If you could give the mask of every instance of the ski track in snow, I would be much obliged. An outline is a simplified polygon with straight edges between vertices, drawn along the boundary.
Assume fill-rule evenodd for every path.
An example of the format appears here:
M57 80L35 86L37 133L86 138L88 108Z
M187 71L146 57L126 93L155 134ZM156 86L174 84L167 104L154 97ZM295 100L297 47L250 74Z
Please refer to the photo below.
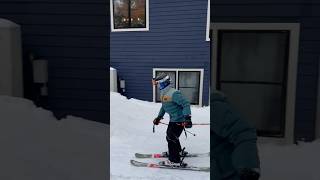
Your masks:
M157 180L195 180L206 180L210 179L210 173L206 172L199 172L164 169L160 169L140 167L135 167L130 164L130 159L134 159L145 162L157 162L161 159L140 159L134 158L134 153L138 152L143 153L154 153L167 151L167 143L165 138L167 125L159 125L155 127L155 133L152 132L152 121L157 115L161 106L160 103L147 102L134 99L128 99L116 93L110 93L110 144L110 162L111 180L136 180L140 179ZM180 139L182 147L186 147L187 152L209 152L210 147L209 126L195 126L189 130L196 134L196 136L188 135L186 140L184 133L181 134ZM209 122L210 116L210 107L205 107L201 108L197 107L192 107L192 119L194 123L205 123ZM185 162L195 166L210 166L210 157L200 157L198 158L185 158ZM167 113L162 121L167 123L169 118Z

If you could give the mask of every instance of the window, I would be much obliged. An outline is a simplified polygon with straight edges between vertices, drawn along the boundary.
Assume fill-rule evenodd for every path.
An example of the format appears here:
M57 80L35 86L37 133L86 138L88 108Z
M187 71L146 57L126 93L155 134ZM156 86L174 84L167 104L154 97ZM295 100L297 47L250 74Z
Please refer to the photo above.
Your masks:
M148 6L149 0L110 0L111 4L110 11L111 9L111 28L113 32L120 31L145 31L149 30L149 13Z
M176 71L156 71L155 74L154 78L155 77L157 77L161 72L165 72L170 77L171 81L173 87L176 88ZM159 89L156 88L156 102L160 102L160 96Z
M199 99L200 99L199 95L200 87L200 81L201 73L198 71L178 71L179 83L178 89L187 97L188 97L192 105L193 104L199 104Z
M294 138L295 95L299 42L299 24L295 23L212 23L212 38L215 44L212 48L212 84L214 89L220 89L227 95L229 100L232 104L257 130L259 136L270 137L275 137L286 142L292 142Z
M191 104L196 105L202 105L202 100L203 78L203 69L164 69L156 68L152 71L155 78L159 73L163 72L168 74L170 77L172 82L172 86L177 89L180 90L183 95L187 97ZM156 102L160 102L160 97L158 88L154 88L154 101Z
M218 75L217 88L228 94L230 100L251 122L258 130L258 135L267 136L284 137L286 89L287 80L286 75L287 71L289 31L264 31L260 30L256 31L252 30L218 30L219 47L218 56L219 54L218 65L219 71ZM249 103L254 106L248 106Z

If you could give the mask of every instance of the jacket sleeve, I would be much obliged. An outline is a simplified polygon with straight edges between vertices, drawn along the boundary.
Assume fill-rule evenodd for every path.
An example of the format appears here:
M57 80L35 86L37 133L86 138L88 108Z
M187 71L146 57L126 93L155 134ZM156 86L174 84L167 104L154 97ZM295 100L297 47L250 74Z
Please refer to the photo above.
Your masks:
M186 116L191 115L190 103L189 102L181 93L180 91L175 91L177 92L173 93L172 97L172 101L179 105L183 108L182 111L183 115Z
M230 142L234 146L234 150L232 154L232 161L233 165L237 170L241 170L243 168L260 168L260 165L256 141L257 141L257 137L255 129L249 126L242 118L242 117L233 110L231 108L228 103L224 102L218 102L213 104L213 115L212 113L213 120L213 131L218 135Z
M160 118L163 118L164 114L165 116L165 111L163 107L162 105L158 114L159 119Z

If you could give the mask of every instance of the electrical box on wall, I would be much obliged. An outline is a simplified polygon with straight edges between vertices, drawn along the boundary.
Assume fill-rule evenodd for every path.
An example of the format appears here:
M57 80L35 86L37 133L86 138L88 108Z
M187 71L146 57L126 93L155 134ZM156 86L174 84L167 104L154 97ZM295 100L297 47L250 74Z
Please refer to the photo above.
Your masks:
M110 68L110 91L113 92L118 92L117 85L117 70L111 67Z
M23 97L23 74L22 62L21 39L21 33L20 26L8 20L0 18L0 95L5 95L19 97Z

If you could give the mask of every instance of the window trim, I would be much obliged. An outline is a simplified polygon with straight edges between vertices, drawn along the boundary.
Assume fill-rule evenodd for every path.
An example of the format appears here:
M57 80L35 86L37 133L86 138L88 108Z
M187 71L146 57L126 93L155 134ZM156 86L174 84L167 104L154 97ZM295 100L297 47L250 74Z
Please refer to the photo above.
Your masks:
M287 30L290 32L289 39L289 50L287 78L287 94L286 98L285 121L285 127L284 138L270 138L260 137L261 141L278 140L284 143L293 143L294 141L295 110L296 100L296 89L297 69L298 65L299 45L300 27L300 23L216 23L212 22L210 28L212 31L212 37L213 41L218 42L218 31L221 30L271 30ZM212 64L212 73L211 84L213 89L216 89L216 84L213 82L217 82L217 78L215 75L217 72L217 58L218 47L215 45L211 45L212 59L211 58Z
M126 32L143 31L149 31L149 0L145 0L146 2L146 10L145 14L146 18L146 27L144 28L127 28L115 29L114 26L114 21L113 14L114 16L113 9L113 0L110 0L110 18L111 18L110 22L111 28L111 32Z
M210 12L211 14L210 7L210 0L208 0L207 12L207 16L206 31L206 41L210 41L210 14L211 16Z
M156 72L157 71L175 71L176 73L176 87L178 90L179 82L179 71L188 72L192 72L197 71L195 72L200 72L199 92L199 104L195 105L196 106L203 106L203 85L204 73L204 69L198 68L194 69L188 68L153 68L153 78L155 78ZM154 85L153 88L153 102L156 102L156 90Z

